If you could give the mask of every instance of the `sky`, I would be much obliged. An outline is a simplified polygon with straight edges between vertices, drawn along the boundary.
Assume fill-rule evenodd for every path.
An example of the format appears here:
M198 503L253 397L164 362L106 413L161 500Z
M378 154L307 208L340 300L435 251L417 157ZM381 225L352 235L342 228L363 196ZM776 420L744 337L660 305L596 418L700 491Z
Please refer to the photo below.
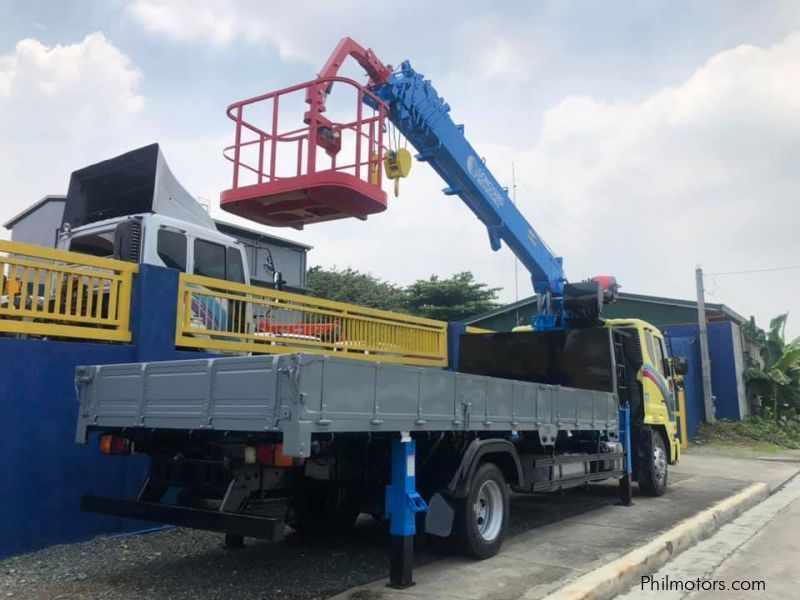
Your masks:
M431 80L452 109L451 114L502 185L511 186L514 166L517 204L539 234L564 261L567 276L574 282L598 274L614 274L625 292L694 299L695 266L703 265L708 302L723 303L766 328L771 317L789 310L788 337L800 335L800 268L800 238L800 2L736 0L637 2L434 2L411 0L403 2L224 0L29 0L24 3L0 0L0 178L4 183L0 212L2 223L45 194L66 192L70 171L154 141L160 143L173 173L218 216L236 221L218 208L219 192L230 187L231 170L220 151L233 140L233 126L224 113L229 103L312 79L341 37L349 35L370 48L388 65L407 59ZM417 162L387 211L362 222L344 220L274 233L313 245L309 264L354 268L403 285L422 277L472 271L479 280L500 288L503 302L532 294L528 277L507 248L492 253L485 230L458 198L441 194L444 184L426 164ZM356 63L343 67L343 74L363 80Z

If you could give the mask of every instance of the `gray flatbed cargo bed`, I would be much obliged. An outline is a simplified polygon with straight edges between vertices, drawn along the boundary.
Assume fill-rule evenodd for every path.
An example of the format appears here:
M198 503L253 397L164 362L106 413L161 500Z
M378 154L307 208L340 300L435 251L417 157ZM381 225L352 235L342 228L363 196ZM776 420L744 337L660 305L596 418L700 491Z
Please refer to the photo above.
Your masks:
M251 433L282 432L286 456L309 456L312 434L323 432L473 431L539 431L543 443L552 443L558 430L590 430L609 431L613 438L618 431L618 399L614 393L502 379L435 369L304 354L285 354L80 367L77 374L80 408L76 435L78 443L86 443L88 431L136 428L187 431L247 432Z

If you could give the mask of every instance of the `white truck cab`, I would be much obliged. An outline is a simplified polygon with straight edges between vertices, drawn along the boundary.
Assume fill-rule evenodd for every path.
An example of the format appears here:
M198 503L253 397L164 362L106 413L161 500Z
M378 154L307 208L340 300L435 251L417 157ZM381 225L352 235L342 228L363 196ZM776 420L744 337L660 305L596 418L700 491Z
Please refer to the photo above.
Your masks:
M145 213L99 221L65 232L66 249L82 253L177 269L182 272L245 284L250 284L243 244L234 238L203 226L157 213Z
M72 173L59 238L58 247L86 254L178 269L183 272L249 285L249 271L243 244L234 238L218 231L213 220L203 207L177 180L169 169L157 143L86 167Z

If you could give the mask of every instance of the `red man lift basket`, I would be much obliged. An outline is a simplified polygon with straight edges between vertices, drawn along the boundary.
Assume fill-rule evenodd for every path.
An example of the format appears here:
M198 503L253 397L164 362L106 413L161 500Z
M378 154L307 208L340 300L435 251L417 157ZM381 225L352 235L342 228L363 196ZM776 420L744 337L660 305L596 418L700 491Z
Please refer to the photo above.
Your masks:
M225 149L225 157L233 163L233 187L221 193L221 206L224 210L266 225L300 228L307 224L352 217L362 219L387 209L387 195L382 188L383 137L387 106L363 86L350 79L332 75L232 104L226 113L235 123L235 144ZM326 97L335 84L337 97L332 100Z

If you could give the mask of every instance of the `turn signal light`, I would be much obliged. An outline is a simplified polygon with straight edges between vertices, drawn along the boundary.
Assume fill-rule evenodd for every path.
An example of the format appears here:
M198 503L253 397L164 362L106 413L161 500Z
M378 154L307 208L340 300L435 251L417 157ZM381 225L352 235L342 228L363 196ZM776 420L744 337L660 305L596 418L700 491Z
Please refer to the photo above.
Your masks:
M303 464L303 458L297 459L283 455L283 445L279 443L277 444L262 444L257 447L256 452L256 462L261 465L279 467L290 467Z
M110 434L101 435L99 447L101 453L109 455L126 455L131 453L132 444L130 440L124 437Z

